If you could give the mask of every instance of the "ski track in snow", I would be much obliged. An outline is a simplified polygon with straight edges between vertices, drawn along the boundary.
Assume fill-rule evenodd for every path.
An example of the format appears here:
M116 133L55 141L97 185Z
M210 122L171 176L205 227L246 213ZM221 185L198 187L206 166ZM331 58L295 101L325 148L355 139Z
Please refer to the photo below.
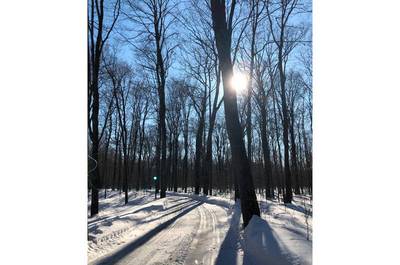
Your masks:
M247 261L243 262L243 251L239 237L240 207L235 207L232 201L223 198L195 196L186 194L170 193L163 199L151 200L151 194L137 199L146 202L145 204L128 206L117 211L111 210L96 218L90 218L88 223L89 239L89 265L105 264L134 265L159 265L163 264L184 265L198 265L225 264L220 262L227 259L235 263L234 265L247 264L252 265ZM289 217L295 221L301 220L301 215L295 210L274 206L277 209L269 208L263 214L266 220L275 227L279 227L273 222L279 223L279 215L286 212L290 213ZM287 228L288 221L283 219L281 226ZM231 229L233 222L238 227ZM290 236L284 236L291 240ZM227 236L230 230L231 235Z

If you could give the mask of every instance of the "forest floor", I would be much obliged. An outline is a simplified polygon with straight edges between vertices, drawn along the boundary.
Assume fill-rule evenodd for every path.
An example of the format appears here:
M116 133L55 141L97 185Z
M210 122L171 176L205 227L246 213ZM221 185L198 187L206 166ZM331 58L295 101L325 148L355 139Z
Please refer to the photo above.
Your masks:
M234 202L231 198L223 196L198 196L191 194L167 192L167 197L162 199L154 199L154 192L139 192L131 191L128 205L124 205L124 194L115 191L108 191L107 198L100 199L100 213L93 218L88 218L88 264L118 264L153 265L170 264L241 265L276 264L287 265L291 264L312 265L312 202L309 196L295 196L292 204L287 205L258 197L261 213L261 218L253 217L248 226L243 231L239 202Z

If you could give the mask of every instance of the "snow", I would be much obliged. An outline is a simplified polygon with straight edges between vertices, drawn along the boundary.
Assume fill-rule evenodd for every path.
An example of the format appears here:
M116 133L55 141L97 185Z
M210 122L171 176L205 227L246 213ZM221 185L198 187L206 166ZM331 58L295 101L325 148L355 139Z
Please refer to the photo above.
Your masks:
M277 240L271 228L266 221L257 216L253 216L248 225L245 229L244 234L244 244L243 244L246 255L248 255L250 261L254 264L262 264L263 260L267 264L284 265L288 265L292 264L289 254Z
M304 265L312 264L312 204L308 196L295 196L293 204L287 205L258 197L262 217L253 216L248 226L243 231L240 208L240 202L234 203L230 196L199 196L192 194L167 192L167 198L154 200L154 192L131 192L130 194L129 204L124 206L124 195L117 192L108 192L106 199L100 199L100 210L99 215L88 219L88 258L89 264L213 264L221 265L228 264L265 265L267 260L274 264L299 264ZM309 241L307 240L307 224Z

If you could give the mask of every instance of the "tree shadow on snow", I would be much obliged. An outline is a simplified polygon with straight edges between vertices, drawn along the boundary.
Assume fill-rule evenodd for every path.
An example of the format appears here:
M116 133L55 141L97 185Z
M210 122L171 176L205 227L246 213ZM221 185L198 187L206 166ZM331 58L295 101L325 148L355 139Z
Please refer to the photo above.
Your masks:
M188 194L176 193L169 193L172 195L190 198L194 200L199 201L206 203L216 205L225 208L229 209L233 206L231 206L231 201L226 201L220 200L214 197L215 196L203 195Z
M238 201L235 205L234 211L231 220L229 229L226 235L224 240L221 245L215 264L216 265L227 265L225 264L233 265L237 264L237 249L238 249L237 245L239 241L240 221L240 215L241 213Z
M286 204L286 207L299 212L303 214L305 214L307 211L309 215L312 216L312 208L306 210L304 207L304 206L292 204Z
M266 264L281 265L291 265L296 263L288 252L283 248L274 234L271 227L268 222L264 220L257 216L253 216L250 222L246 228L244 232L243 248L244 250L244 264L250 265L262 265Z
M178 219L191 211L202 204L204 202L199 202L187 208L177 215L169 220L159 225L139 238L126 245L117 251L113 254L109 256L93 262L89 265L104 265L115 264L127 256L138 248L143 245L151 239Z
M96 234L102 233L100 229L101 226L112 226L113 222L117 220L122 221L124 220L135 221L137 225L145 223L149 223L180 211L186 207L196 204L192 201L186 201L181 203L180 203L164 209L163 210L163 206L159 205L154 205L150 206L128 213L118 216L112 217L94 224L90 224L88 228L89 233ZM172 208L176 208L175 210L171 211L159 216L150 219L136 218L131 215L141 211L145 211L149 212L154 211L164 211L174 209ZM177 207L181 205L183 207Z
M127 216L137 213L141 211L149 212L152 211L165 211L189 202L190 201L186 201L181 203L175 204L169 207L164 208L164 206L160 205L152 205L138 209L134 211L115 216L107 216L100 218L94 220L88 221L88 226L90 229L93 225L97 224L104 223L104 221L111 222L117 219L122 219ZM143 204L145 205L152 202L147 202L149 203Z

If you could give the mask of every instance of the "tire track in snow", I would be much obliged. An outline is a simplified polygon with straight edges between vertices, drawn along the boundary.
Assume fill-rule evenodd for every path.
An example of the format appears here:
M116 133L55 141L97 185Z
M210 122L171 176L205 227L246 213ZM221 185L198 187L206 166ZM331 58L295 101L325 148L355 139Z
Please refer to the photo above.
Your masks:
M198 207L198 211L200 218L200 223L199 228L197 232L190 248L190 252L187 259L186 258L185 264L189 265L198 265L202 264L205 265L209 265L214 264L216 259L221 242L220 235L220 230L217 225L218 221L217 217L213 209L214 205L204 204Z
M144 247L146 250L142 249L138 249L135 251L141 251L149 252L143 256L145 257L135 258L135 263L125 263L128 264L159 264L165 264L167 263L160 263L160 259L175 260L180 256L174 253L180 253L184 246L177 246L174 250L171 242L170 237L175 234L179 233L180 228L184 222L187 218L186 217L191 214L189 212L188 214L178 219L165 229L163 230L149 241ZM165 252L171 251L171 246L173 251L167 256ZM175 237L175 240L179 241ZM157 246L158 245L156 248L153 246ZM184 241L183 239L180 241ZM151 261L156 260L153 262ZM173 263L168 263L169 264Z
M154 217L150 216L145 217L142 221L134 225L135 226L130 225L121 229L116 230L103 236L92 238L89 237L89 243L92 242L99 246L103 244L111 243L110 240L113 240L131 232L137 228L137 226L140 226L146 223L149 223L157 219L164 218L169 215L179 212L186 207L190 206L194 202L190 200L185 200L184 202L173 205L169 207L164 211L163 210L162 215ZM97 223L88 226L89 233L92 233L97 227L111 221L109 220L118 221L122 220L132 215L146 207L141 207L143 208L133 211L126 211L125 213L107 218L107 220L101 220ZM118 243L117 241L113 243Z
M179 243L185 239L184 236L194 234L192 230L197 227L192 225L196 223L196 215L191 214L193 209L197 208L203 203L193 200L189 200L190 203L180 208L180 213L159 225L157 228L152 230L147 233L153 234L149 236L144 236L126 245L127 249L122 248L114 253L104 258L98 259L90 264L116 264L125 265L132 264L136 265L145 264L167 264L159 261L163 261L168 258L180 261L179 265L184 261L180 259L180 256L185 255L184 246L179 247ZM179 233L182 228L189 223L189 231L184 233ZM186 247L187 249L191 241L190 236L186 241L190 239ZM187 220L187 216L191 216L193 220ZM174 256L174 252L179 253L180 254ZM132 247L128 247L131 243Z

